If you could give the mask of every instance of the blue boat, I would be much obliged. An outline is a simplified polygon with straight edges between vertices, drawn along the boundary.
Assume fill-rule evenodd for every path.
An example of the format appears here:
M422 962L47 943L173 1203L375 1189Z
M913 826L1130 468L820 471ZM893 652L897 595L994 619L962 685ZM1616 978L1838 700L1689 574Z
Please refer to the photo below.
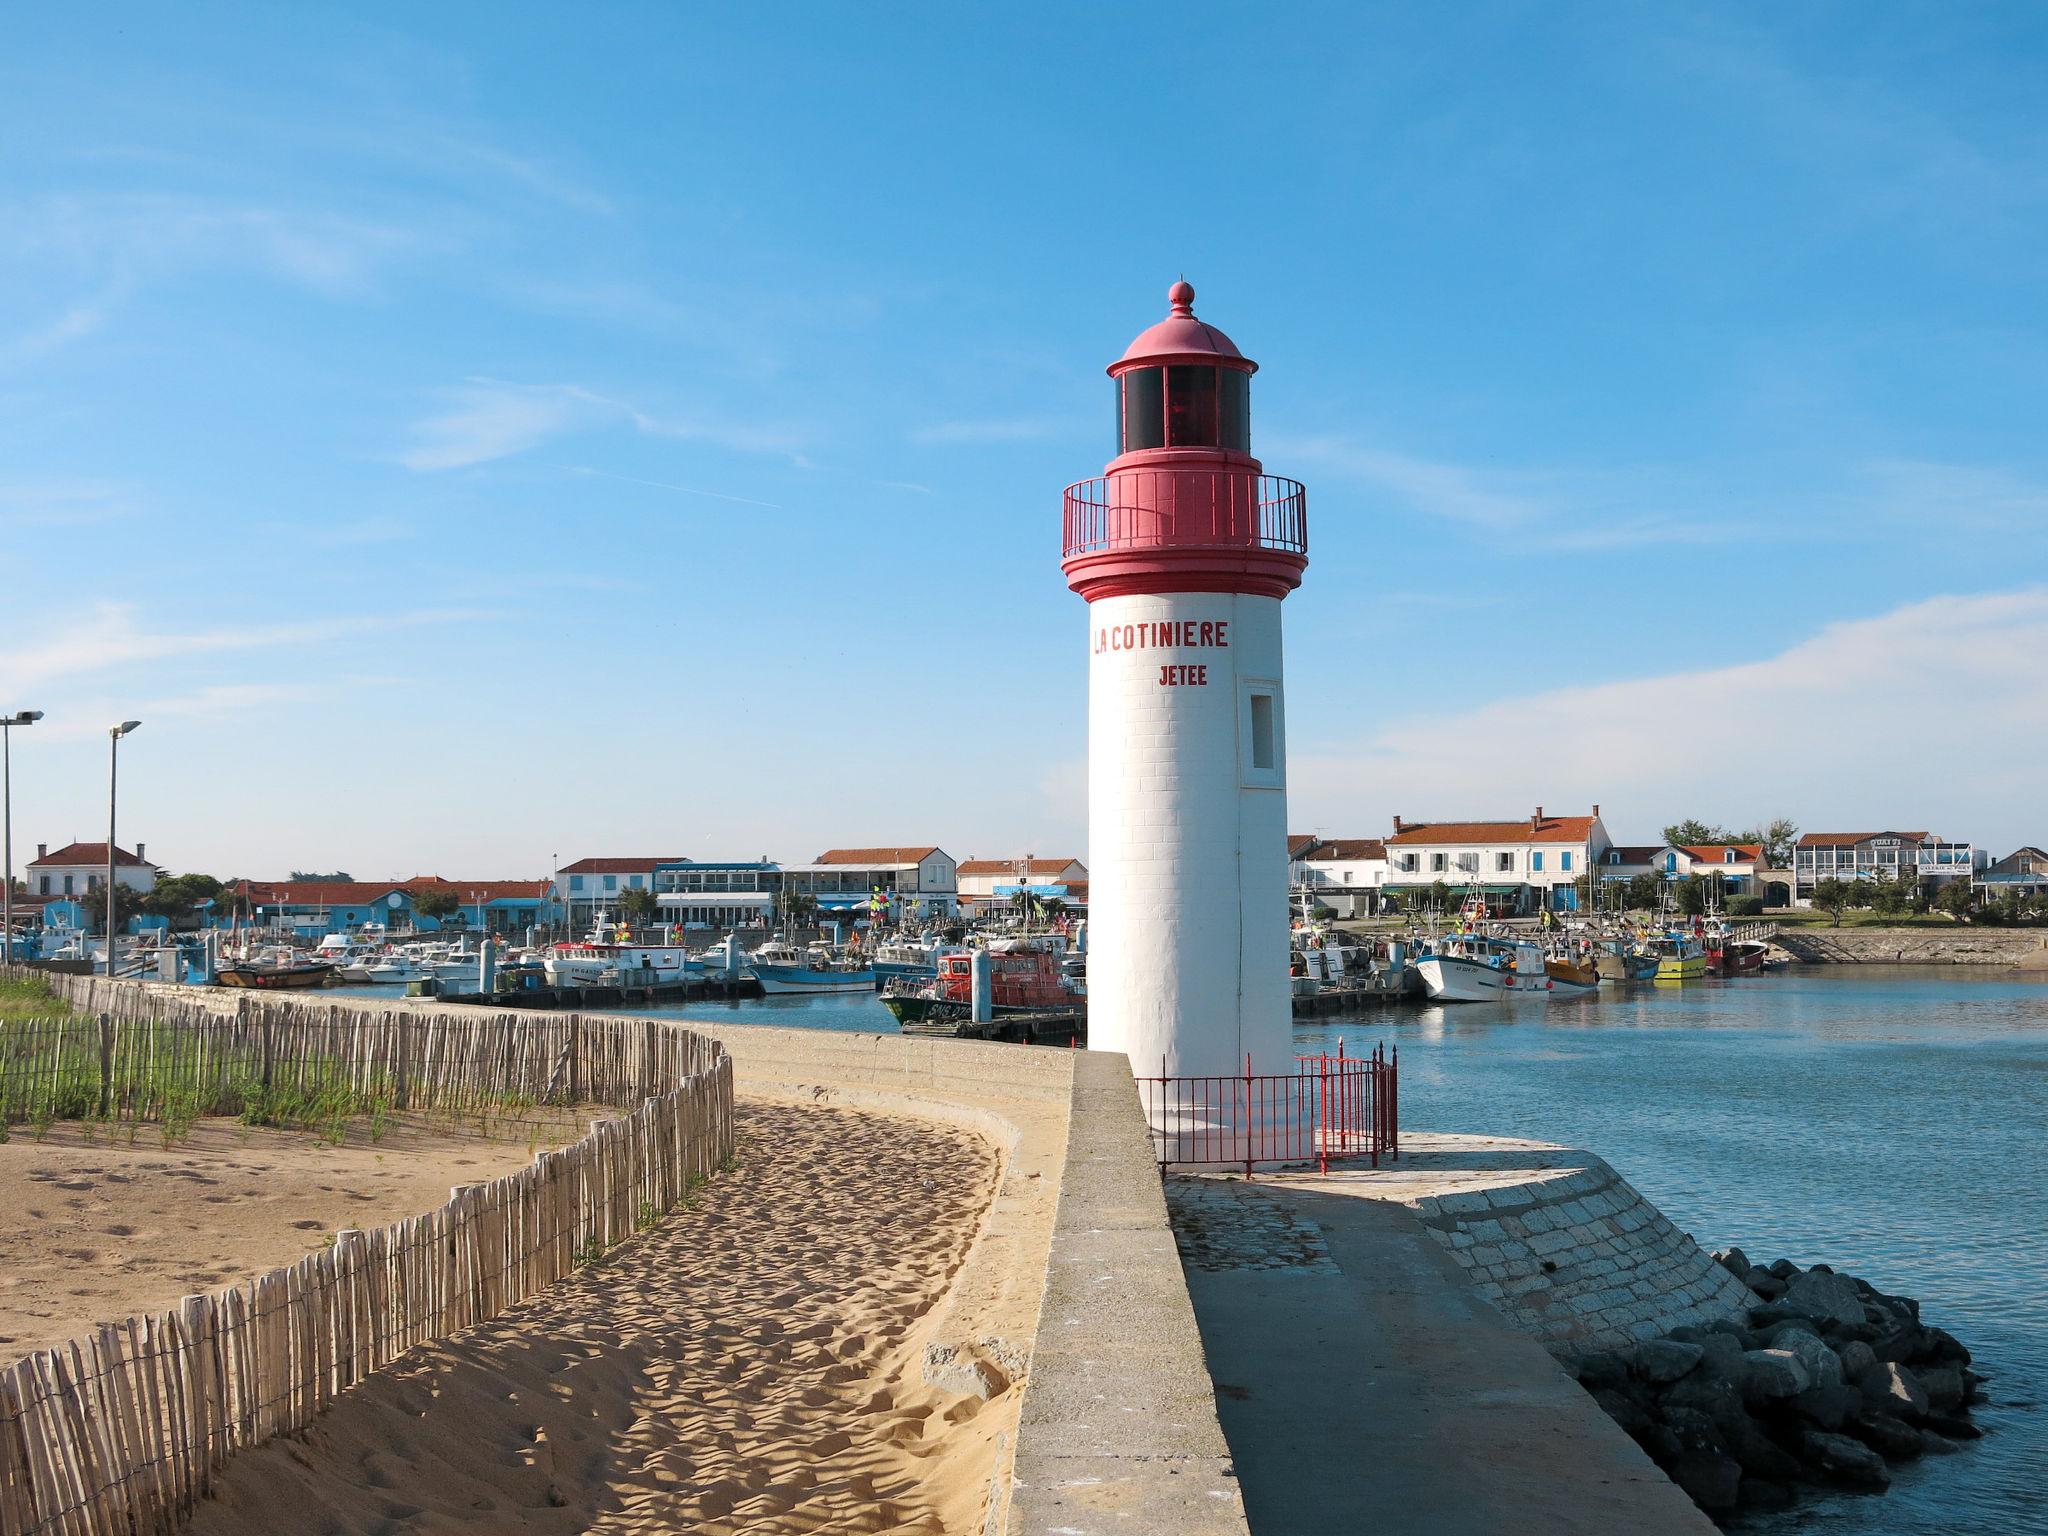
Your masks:
M876 983L874 966L869 962L837 954L827 945L813 945L801 950L787 941L777 939L763 945L750 959L748 969L768 995L872 991Z

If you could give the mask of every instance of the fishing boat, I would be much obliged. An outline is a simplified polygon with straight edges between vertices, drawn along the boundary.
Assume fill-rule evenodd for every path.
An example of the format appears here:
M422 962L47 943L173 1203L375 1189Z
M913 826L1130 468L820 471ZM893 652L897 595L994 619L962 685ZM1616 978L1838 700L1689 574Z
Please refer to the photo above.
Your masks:
M584 940L551 945L542 963L551 984L573 986L617 984L626 971L650 973L633 984L649 980L657 984L682 982L703 973L704 962L679 943L634 942L629 928L616 926L601 914Z
M802 994L869 991L875 986L875 971L868 961L835 953L830 946L819 944L799 948L785 940L776 939L765 944L750 957L749 970L767 995Z
M954 947L937 938L920 936L916 937L900 937L882 942L873 949L872 964L878 987L897 977L929 978L937 974L938 957Z
M1441 1002L1480 1002L1522 997L1547 998L1554 989L1541 948L1528 940L1453 933L1439 942L1436 948L1418 958L1416 967L1430 1000Z
M992 1016L1071 1012L1083 1006L1083 997L1063 968L1063 947L1043 938L1018 938L993 941L987 946ZM884 986L881 1000L901 1025L939 1023L971 1019L973 1006L973 955L967 950L940 955L935 975L929 978L898 977Z
M1705 946L1699 938L1687 933L1676 931L1648 939L1648 947L1658 960L1654 979L1659 982L1684 981L1702 979L1706 976L1708 964Z
M1633 940L1610 939L1603 941L1594 959L1595 970L1602 981L1627 983L1647 981L1655 978L1659 964L1658 957Z
M1590 958L1582 960L1553 957L1545 961L1545 972L1551 983L1555 996L1589 995L1597 992L1600 982L1600 976L1595 964Z
M224 963L216 970L216 979L223 986L264 990L296 990L322 988L333 978L333 968L323 962L309 961L276 964L245 960Z
M1721 950L1720 973L1725 976L1759 973L1766 968L1769 946L1766 942L1753 940L1732 940L1724 943Z

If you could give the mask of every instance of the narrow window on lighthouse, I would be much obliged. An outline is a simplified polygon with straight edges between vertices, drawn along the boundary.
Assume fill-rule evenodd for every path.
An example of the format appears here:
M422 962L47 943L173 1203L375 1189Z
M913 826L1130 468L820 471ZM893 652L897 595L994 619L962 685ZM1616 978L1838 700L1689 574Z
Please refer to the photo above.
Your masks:
M1270 679L1248 679L1241 682L1239 717L1242 786L1256 789L1279 789L1284 787L1282 767L1284 730L1279 684Z
M1134 370L1122 376L1120 398L1122 415L1120 453L1158 448L1165 445L1165 420L1162 369L1156 367Z
M1274 731L1273 698L1270 694L1255 693L1250 698L1252 767L1256 770L1271 772L1276 766Z

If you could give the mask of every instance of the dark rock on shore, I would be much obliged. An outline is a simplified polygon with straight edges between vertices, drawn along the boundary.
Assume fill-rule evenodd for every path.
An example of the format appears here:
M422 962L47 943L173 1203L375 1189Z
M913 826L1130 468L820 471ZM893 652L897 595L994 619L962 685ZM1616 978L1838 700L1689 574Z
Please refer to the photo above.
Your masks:
M1704 1511L1721 1519L1741 1510L1781 1509L1796 1501L1800 1487L1836 1487L1881 1492L1890 1484L1887 1463L1953 1453L1980 1433L1967 1412L1983 1395L1967 1349L1948 1332L1922 1323L1918 1300L1882 1293L1864 1281L1819 1264L1804 1270L1787 1260L1755 1265L1737 1248L1713 1255L1757 1297L1747 1316L1675 1329L1667 1337L1577 1357L1571 1368L1596 1401Z

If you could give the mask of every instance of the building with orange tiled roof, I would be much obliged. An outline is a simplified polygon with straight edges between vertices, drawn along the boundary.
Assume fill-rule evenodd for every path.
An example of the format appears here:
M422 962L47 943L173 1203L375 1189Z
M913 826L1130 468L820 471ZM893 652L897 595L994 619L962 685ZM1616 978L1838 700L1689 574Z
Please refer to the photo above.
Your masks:
M106 879L109 847L104 840L96 842L73 842L53 851L45 844L38 844L36 858L30 861L25 872L28 890L38 896L59 898L80 896L100 886ZM139 842L133 854L117 845L114 850L114 879L119 886L142 892L151 891L162 872L160 867L145 860L146 845Z
M935 844L829 848L810 863L782 867L782 888L790 898L814 900L821 917L896 924L954 915L959 906L958 862Z
M1297 909L1313 914L1316 907L1326 908L1342 917L1369 916L1381 911L1388 861L1385 841L1371 838L1328 838L1299 834L1288 837L1290 887Z
M974 915L1010 907L1019 893L1026 890L1073 905L1073 890L1085 890L1089 878L1087 866L1078 858L1025 856L1010 859L968 858L956 865L962 912Z
M1515 916L1541 910L1570 911L1578 908L1578 880L1592 871L1611 844L1596 803L1588 816L1552 816L1539 805L1528 818L1410 823L1397 815L1385 843L1388 863L1384 887L1411 904L1439 882L1459 897L1480 896L1497 916Z
M522 938L527 929L551 924L559 917L548 879L453 881L434 874L381 881L293 880L241 880L225 890L215 904L215 922L246 924L309 939L379 927L388 932L427 932L449 926ZM446 918L432 918L416 910L415 899L429 889L453 892L459 904Z

